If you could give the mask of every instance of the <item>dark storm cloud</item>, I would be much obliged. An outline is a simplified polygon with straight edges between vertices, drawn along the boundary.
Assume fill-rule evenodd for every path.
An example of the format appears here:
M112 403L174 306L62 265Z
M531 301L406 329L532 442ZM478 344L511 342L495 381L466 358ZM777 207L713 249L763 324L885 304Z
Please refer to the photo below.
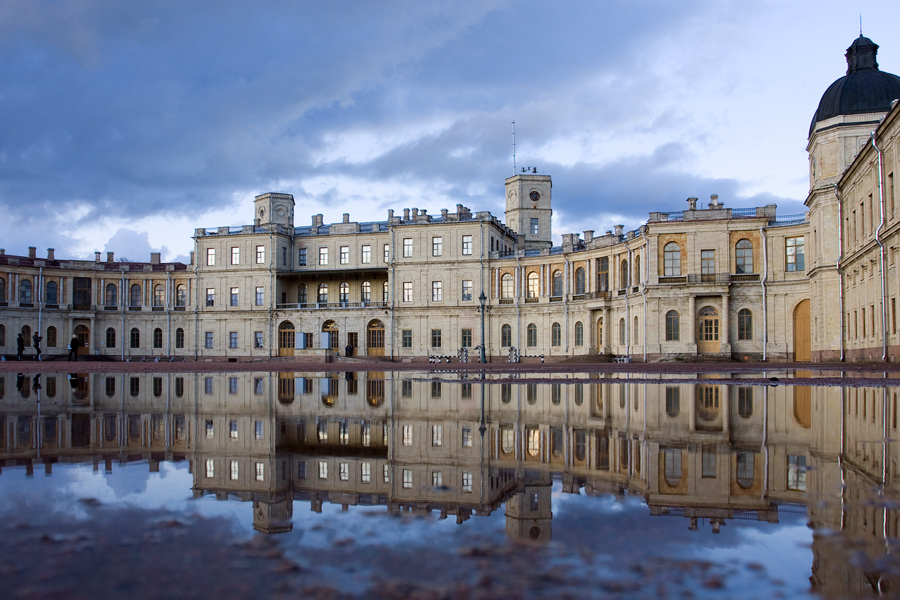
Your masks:
M550 141L665 130L671 123L652 111L651 101L666 91L643 69L660 40L674 38L682 25L701 19L709 3L627 3L600 7L571 2L372 3L218 2L211 3L11 0L0 5L0 199L7 218L2 230L8 246L24 242L26 235L71 242L52 229L102 222L106 217L135 218L176 213L197 216L273 187L276 180L293 182L291 192L308 204L341 202L338 190L308 194L304 181L314 176L347 177L378 182L428 182L476 208L501 206L503 178L511 174L510 119L521 122L523 165ZM648 148L649 174L640 159L568 166L544 164L541 170L553 174L559 213L572 222L607 200L640 212L674 195L692 195L697 178L659 169L659 154ZM335 139L351 139L364 130L386 146L358 159L335 147ZM373 205L426 201L401 188L393 194L367 199Z

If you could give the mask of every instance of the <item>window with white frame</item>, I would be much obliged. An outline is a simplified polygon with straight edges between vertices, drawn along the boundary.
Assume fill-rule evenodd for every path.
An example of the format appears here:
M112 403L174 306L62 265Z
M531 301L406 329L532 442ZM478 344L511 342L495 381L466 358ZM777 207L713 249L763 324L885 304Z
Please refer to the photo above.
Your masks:
M404 425L402 428L402 446L412 446L413 433L413 429L412 425Z
M404 258L408 258L412 257L413 253L413 242L412 238L404 238L403 241L402 251L402 255Z
M261 462L255 462L255 477L256 481L263 482L265 479L265 463Z
M402 302L412 302L412 293L413 289L412 286L412 282L403 282L403 291Z
M257 286L255 289L255 306L263 306L265 301L264 296L264 286Z
M215 263L216 257L216 252L215 248L207 248L207 266L215 266L216 262Z
M432 472L432 483L433 487L442 487L442 472L438 470Z
M230 460L230 480L239 480L239 461L235 460Z
M235 307L239 306L239 287L230 287L230 306Z
M360 466L361 467L360 474L360 479L362 483L371 483L371 463L367 462L363 462Z
M361 250L361 264L371 264L371 245L362 245Z
M240 264L240 247L231 247L231 264L236 265Z
M328 478L328 463L324 461L319 461L318 466L318 475L319 479L323 479L324 480Z
M539 220L538 218L530 218L530 231L532 235L539 235L540 231Z
M461 442L463 447L473 447L473 440L472 431L471 427L463 427L461 431Z
M340 246L339 261L341 265L345 265L349 264L349 257L350 253L349 246Z
M432 256L437 257L442 256L442 236L432 237Z
M265 245L256 245L256 264L265 264Z
M462 255L473 255L473 235L462 235Z
M463 301L472 301L473 297L473 280L462 280L461 289L462 290L461 299Z
M206 478L213 478L215 475L215 464L214 459L206 459Z
M442 432L443 430L442 425L432 425L432 447L442 447Z
M328 247L319 247L319 260L318 264L321 266L328 265Z
M432 281L432 302L443 302L442 281Z
M342 481L349 481L349 463L345 462L341 462L343 463L339 463L339 479Z
M402 487L406 489L411 489L413 486L413 474L411 469L402 469Z
M472 493L472 485L473 477L471 472L462 472L462 491L466 493Z

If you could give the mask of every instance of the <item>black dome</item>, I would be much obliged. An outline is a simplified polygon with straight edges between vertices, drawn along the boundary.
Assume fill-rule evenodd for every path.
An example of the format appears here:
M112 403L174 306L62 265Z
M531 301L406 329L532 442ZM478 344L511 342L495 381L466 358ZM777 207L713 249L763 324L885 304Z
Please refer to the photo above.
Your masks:
M840 115L845 115L889 111L892 100L900 98L900 77L879 70L876 58L878 46L868 38L860 35L847 50L846 55L848 65L847 74L830 85L822 97L810 127L810 136L816 123Z

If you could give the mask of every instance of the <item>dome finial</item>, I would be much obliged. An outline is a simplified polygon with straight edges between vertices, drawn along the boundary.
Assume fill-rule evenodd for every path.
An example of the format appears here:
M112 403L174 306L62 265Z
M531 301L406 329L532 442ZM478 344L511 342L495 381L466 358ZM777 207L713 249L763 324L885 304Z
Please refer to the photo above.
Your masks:
M846 57L848 65L847 74L864 69L878 69L876 57L879 46L866 37L860 35L850 46L847 50Z

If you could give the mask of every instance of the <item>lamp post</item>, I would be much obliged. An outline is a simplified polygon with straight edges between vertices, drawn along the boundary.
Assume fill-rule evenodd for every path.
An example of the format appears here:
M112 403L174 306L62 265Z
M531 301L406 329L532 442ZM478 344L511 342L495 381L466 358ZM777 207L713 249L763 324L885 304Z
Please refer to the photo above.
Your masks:
M486 297L483 290L482 290L479 297L481 316L481 339L479 363L486 363L485 346L485 323Z

